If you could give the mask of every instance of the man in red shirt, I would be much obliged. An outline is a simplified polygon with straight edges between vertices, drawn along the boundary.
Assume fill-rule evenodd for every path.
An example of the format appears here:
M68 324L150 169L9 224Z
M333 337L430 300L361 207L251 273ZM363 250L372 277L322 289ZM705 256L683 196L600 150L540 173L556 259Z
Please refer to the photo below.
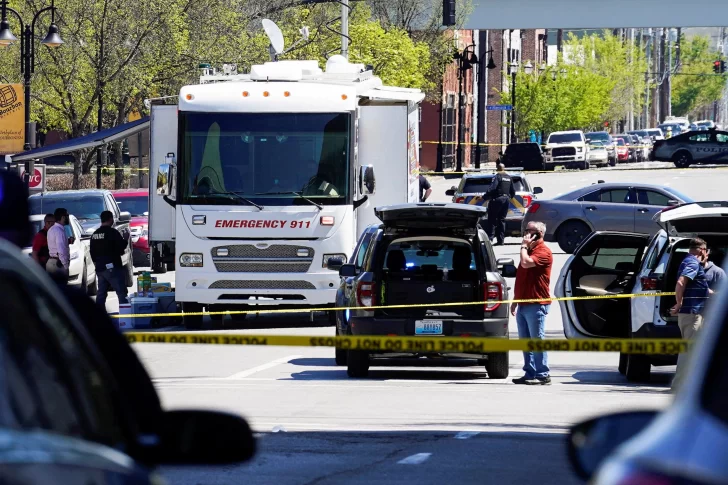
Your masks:
M34 260L40 263L44 270L49 257L49 253L47 237L47 230L55 224L54 214L46 214L44 221L44 226L34 237L32 244L32 251L31 255Z
M544 242L543 237L546 231L545 223L537 222L529 222L521 245L520 256L520 263L517 271L514 294L515 300L533 300L527 303L512 303L511 308L511 314L516 316L519 338L524 339L545 339L545 320L550 308L550 277L553 261L552 252ZM539 385L551 385L546 352L524 352L524 376L513 380L514 384Z

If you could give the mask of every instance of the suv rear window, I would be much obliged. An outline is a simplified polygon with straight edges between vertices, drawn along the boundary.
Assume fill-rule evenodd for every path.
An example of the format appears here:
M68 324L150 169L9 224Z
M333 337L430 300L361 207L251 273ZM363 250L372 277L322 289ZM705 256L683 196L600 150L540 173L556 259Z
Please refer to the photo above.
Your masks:
M390 262L390 256L393 251L401 252L404 256L405 260L405 271L422 272L428 269L443 271L444 270L453 271L453 258L457 248L467 248L471 255L470 264L470 269L475 269L476 267L471 245L465 241L461 242L437 240L420 239L416 240L403 240L395 241L388 246L385 264L385 268L392 270L391 265L395 263L393 257Z
M464 184L461 193L486 193L494 177L493 175L485 177L476 177L464 179ZM515 175L512 179L514 184L515 192L528 191L522 178Z

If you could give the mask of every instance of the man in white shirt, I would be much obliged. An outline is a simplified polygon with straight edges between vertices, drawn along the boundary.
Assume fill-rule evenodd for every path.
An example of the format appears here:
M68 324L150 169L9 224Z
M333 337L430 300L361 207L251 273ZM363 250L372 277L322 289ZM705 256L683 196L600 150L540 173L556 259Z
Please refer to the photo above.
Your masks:
M69 222L69 218L68 211L63 208L57 208L54 213L55 224L47 231L47 235L49 254L49 259L46 265L46 270L50 273L57 277L65 277L67 280L69 274L70 254L69 242L65 231L65 227Z

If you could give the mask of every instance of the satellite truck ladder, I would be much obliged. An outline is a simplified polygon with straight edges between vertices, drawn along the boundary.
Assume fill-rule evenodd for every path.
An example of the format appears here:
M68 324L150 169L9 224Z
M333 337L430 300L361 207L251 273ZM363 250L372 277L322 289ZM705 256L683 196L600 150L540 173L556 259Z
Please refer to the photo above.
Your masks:
M337 268L348 260L363 229L378 221L373 212L376 206L418 201L419 137L419 105L425 96L419 90L384 86L370 69L333 55L322 72L317 61L281 61L252 66L250 74L241 75L229 64L220 75L209 69L199 84L182 87L176 104L151 104L151 173L158 181L150 184L150 216L149 233L153 268L158 271L175 266L176 297L185 313L251 310L275 307L303 308L333 306L340 281ZM189 330L202 327L202 315L185 315L184 324ZM222 316L212 316L213 327L222 327Z

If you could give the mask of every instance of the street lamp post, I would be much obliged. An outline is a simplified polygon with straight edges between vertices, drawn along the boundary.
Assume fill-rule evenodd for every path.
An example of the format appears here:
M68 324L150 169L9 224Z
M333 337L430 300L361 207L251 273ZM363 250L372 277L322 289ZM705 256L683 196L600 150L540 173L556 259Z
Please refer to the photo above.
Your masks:
M512 100L511 105L510 130L509 144L514 142L516 138L515 131L515 120L516 114L515 110L516 106L516 79L519 66L516 61L512 61L509 65L509 73L511 76L511 96Z
M458 136L456 166L456 172L461 172L463 160L463 146L465 134L464 126L465 124L465 107L463 91L464 80L466 71L471 70L473 65L478 63L478 58L474 51L476 45L473 43L465 48L462 53L456 55L459 63L458 68L459 89L458 100L459 103L458 108L459 121L458 122Z
M21 66L21 73L24 79L25 141L23 149L27 151L31 149L30 140L30 84L35 65L35 48L34 44L36 23L41 14L51 11L51 22L47 35L39 42L49 47L58 47L64 43L59 34L59 30L55 22L56 9L53 0L51 6L43 8L36 13L29 24L24 23L19 13L8 6L8 0L1 0L2 6L2 14L0 22L0 48L8 47L18 40L11 32L7 14L11 13L16 17L20 25L21 35L20 44ZM33 165L32 161L27 164L26 171L26 179L32 176Z

